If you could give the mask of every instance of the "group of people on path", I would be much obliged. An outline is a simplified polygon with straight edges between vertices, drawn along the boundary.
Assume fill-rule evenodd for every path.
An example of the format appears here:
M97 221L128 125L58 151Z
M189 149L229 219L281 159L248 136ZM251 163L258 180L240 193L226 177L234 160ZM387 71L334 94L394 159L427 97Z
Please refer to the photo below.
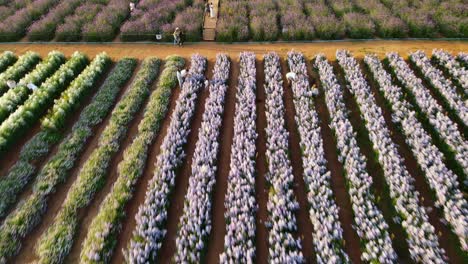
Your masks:
M214 6L212 2L208 3L206 0L205 5L205 13L208 13L210 18L214 18L215 17L215 13Z

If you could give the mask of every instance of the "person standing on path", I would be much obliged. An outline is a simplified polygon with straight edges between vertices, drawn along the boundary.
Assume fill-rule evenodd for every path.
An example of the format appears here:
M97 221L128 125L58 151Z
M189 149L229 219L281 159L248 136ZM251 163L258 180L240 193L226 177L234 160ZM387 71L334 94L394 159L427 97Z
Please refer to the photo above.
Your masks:
M181 31L179 27L176 27L176 28L173 34L174 38L174 45L180 45L181 39Z
M210 18L214 18L215 14L214 16L215 11L214 10L214 6L212 2L211 2L209 6L210 12Z

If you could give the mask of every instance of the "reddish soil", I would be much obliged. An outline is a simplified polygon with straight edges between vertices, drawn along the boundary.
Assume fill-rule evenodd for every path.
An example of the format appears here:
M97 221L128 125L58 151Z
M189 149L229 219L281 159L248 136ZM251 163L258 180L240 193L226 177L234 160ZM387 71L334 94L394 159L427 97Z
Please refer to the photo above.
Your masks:
M148 152L148 156L145 168L143 174L138 181L132 199L127 204L125 209L126 213L126 217L122 222L122 230L117 238L118 243L117 243L111 263L124 263L124 258L123 251L127 246L132 236L132 233L136 225L135 215L137 214L139 207L144 201L149 182L152 179L158 154L160 153L160 147L166 135L171 120L170 117L175 109L176 103L180 93L180 87L175 87L172 92L166 117L163 121L161 128Z
M398 256L400 263L411 263L407 243L405 237L405 233L401 225L394 223L393 218L396 214L391 202L391 200L382 167L379 163L372 147L372 143L369 138L368 132L360 115L359 108L352 95L346 87L345 83L344 74L340 66L335 61L333 64L337 78L344 90L344 98L346 106L349 111L349 118L354 130L357 134L357 141L362 154L366 157L366 161L367 171L373 180L372 188L375 196L377 205L381 211L385 220L389 226L388 230L392 239L393 248L394 248Z
M216 177L216 183L214 188L214 192L212 196L212 229L210 234L206 251L206 263L219 263L219 255L224 251L225 221L224 214L225 210L224 203L227 189L230 166L231 147L233 139L234 129L235 98L236 94L240 67L238 59L231 58L231 67L225 101L225 106L220 136L220 147L217 165L218 169Z
M282 58L281 63L283 79L284 95L285 115L286 127L289 133L288 137L289 143L289 152L294 178L294 190L299 206L296 216L298 227L297 233L301 240L302 252L307 263L317 263L315 249L313 243L312 233L314 232L312 223L310 220L309 207L307 191L303 176L303 169L300 149L300 138L297 129L295 119L295 111L291 87L288 83L285 75L288 69L287 64Z
M115 66L114 62L104 74L103 73L94 87L93 86L94 90L90 90L89 94L88 94L83 98L82 102L76 110L71 115L67 120L62 134L64 138L70 133L74 125L78 120L80 116L82 111L92 100L94 95L98 90L101 86L105 80L107 76L112 70ZM36 170L29 182L25 187L23 191L19 195L17 202L27 198L32 192L32 188L34 183L34 179L35 175L49 159L55 155L58 149L58 143L51 145L49 152L39 158L30 162L35 166ZM7 215L14 210L14 206L12 206L6 215ZM40 122L38 122L39 128L40 126Z
M399 154L403 157L405 166L414 180L414 184L415 190L419 193L420 205L424 206L429 217L429 222L435 227L435 231L438 236L440 245L446 252L449 259L450 263L466 263L466 262L461 255L457 239L448 226L441 224L443 223L439 220L443 218L442 211L434 207L434 194L431 190L429 185L425 179L424 173L419 166L416 159L412 153L411 149L405 141L405 137L400 131L398 127L392 122L391 115L391 108L386 105L384 97L379 93L378 84L371 79L372 74L367 70L362 61L361 62L361 68L367 77L367 80L378 105L382 110L384 118L389 129L392 140L397 146Z
M133 141L134 137L138 131L138 126L143 117L145 111L144 110L149 100L149 96L148 96L137 113L134 116L132 121L127 126L126 136L121 143L118 151L111 160L107 170L108 174L103 188L95 194L94 198L90 204L87 207L80 210L78 218L81 220L78 226L78 230L75 236L74 242L69 254L65 260L68 263L78 263L80 258L81 246L86 238L90 224L99 211L100 206L107 195L112 189L114 182L119 178L118 169L118 165L123 159L124 152ZM157 80L163 68L163 63L160 67L158 76L150 88L150 94L156 88Z
M66 197L71 186L76 179L81 168L98 144L98 140L102 132L107 125L110 119L111 113L109 113L102 123L95 127L93 136L87 140L88 142L74 166L70 172L68 177L65 182L57 186L55 193L50 196L45 214L43 214L41 222L24 238L22 247L15 259L15 263L29 263L36 259L35 250L36 243L41 236L53 222L55 217L61 208L61 206ZM138 66L132 78L119 93L115 102L119 101L127 90L131 87L131 83L140 67Z
M266 180L267 167L266 166L266 134L265 130L266 126L265 101L264 78L264 73L263 64L257 60L256 63L256 76L257 80L256 87L257 91L256 92L257 100L256 109L257 113L256 128L258 135L256 143L257 156L256 157L256 175L255 186L256 198L258 206L258 210L256 214L256 263L267 263L268 259L268 230L265 224L268 220L267 204L268 198L268 186Z
M347 191L344 169L338 159L338 152L336 148L336 141L329 126L330 120L330 115L326 106L325 97L323 89L321 86L318 73L312 70L311 64L308 64L308 70L311 81L311 85L317 86L320 90L320 94L316 97L315 106L320 119L321 135L323 140L325 156L327 160L327 167L331 173L331 187L334 194L336 203L339 208L339 218L343 231L343 238L345 241L345 250L353 264L354 263L362 263L360 256L361 256L360 240L353 226L354 224L354 218L349 195Z
M174 256L176 251L176 241L178 228L184 207L185 195L187 191L191 174L191 170L192 160L198 138L198 131L201 126L202 118L205 108L205 103L206 99L209 95L209 89L204 89L199 92L195 113L191 122L190 131L187 142L184 148L186 155L185 160L176 173L175 186L173 192L169 198L170 200L167 220L166 224L167 232L162 243L161 249L158 254L158 260L162 263L170 263ZM208 60L208 67L205 75L209 79L211 79L214 66L214 60Z

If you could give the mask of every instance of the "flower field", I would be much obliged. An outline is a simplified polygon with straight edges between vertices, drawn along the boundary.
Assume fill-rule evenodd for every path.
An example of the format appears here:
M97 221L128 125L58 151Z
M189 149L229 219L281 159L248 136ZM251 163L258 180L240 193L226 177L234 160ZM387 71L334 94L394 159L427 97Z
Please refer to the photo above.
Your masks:
M224 0L220 2L218 20L216 24L216 40L220 42L246 41L307 40L395 38L413 37L418 38L468 38L467 3L462 0L424 0L420 1L406 0L395 1L387 0L252 0ZM92 42L125 41L156 41L156 34L161 34L163 38L157 41L172 41L172 33L177 26L184 30L187 41L201 41L204 19L204 0L64 0L6 0L0 2L0 42L8 42L25 40L34 41L61 41L70 42L79 41ZM135 3L135 9L130 11L129 2Z
M105 51L92 56L78 51L68 55L59 51L13 53L6 50L0 57L0 263L299 263L468 263L468 155L466 54L440 49L403 53L389 52L382 56L370 53L361 58L346 49L337 49L334 57L319 53L310 56L300 51L219 53L212 57L197 52L190 56L172 55L166 57L149 55L143 59L110 57ZM263 22L265 15L260 12L249 18L257 21L246 28L263 38L270 28L278 37L289 23L280 19L276 29ZM292 16L290 8L259 0L248 3L233 0L231 5L247 11L254 4L277 12L278 16ZM337 12L335 19L355 11L364 1L337 1L327 12ZM376 14L363 7L358 10L372 20L392 14L386 0L372 4L383 13ZM70 8L34 27L38 30L50 30L50 21L63 20L74 13ZM119 0L92 3L99 9L108 9L118 21ZM304 27L286 31L293 40L311 33L308 22ZM139 26L147 18L143 13L131 20L127 27ZM373 30L381 30L388 21L380 19ZM165 1L141 1L149 6L161 4ZM183 68L188 71L180 84L178 76ZM81 32L96 32L92 23ZM403 16L393 22L400 24L409 22ZM0 14L6 16L15 11L4 9ZM341 34L345 32L349 24L344 22ZM321 20L316 13L309 21ZM325 8L328 2L315 1ZM173 8L186 8L185 2ZM96 12L105 20L105 12ZM303 1L291 1L292 6Z

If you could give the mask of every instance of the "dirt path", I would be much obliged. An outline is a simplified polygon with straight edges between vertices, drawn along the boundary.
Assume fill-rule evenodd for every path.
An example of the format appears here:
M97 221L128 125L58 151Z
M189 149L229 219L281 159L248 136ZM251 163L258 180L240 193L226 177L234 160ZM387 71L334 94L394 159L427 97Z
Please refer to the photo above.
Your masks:
M295 118L295 112L291 87L288 83L286 77L286 73L288 68L285 60L281 57L281 67L283 78L284 96L285 114L286 128L289 134L288 138L289 144L289 152L294 178L294 193L299 204L299 208L296 214L298 228L297 232L301 240L302 252L307 263L317 263L315 249L313 243L312 232L313 234L313 226L310 220L308 199L306 185L303 176L303 169L300 149L300 139L296 125Z
M372 178L373 182L372 187L377 205L381 211L389 227L388 231L392 239L393 248L394 248L398 256L400 263L411 263L408 247L405 237L405 233L402 227L398 224L394 223L393 218L396 214L395 210L392 204L388 187L386 183L384 173L382 168L373 149L371 140L369 138L368 132L360 115L359 108L353 96L346 87L344 73L336 61L332 63L338 80L344 91L344 99L346 106L349 111L349 119L357 136L357 142L362 154L366 157L366 165L367 171Z
M78 43L62 44L51 43L45 44L12 43L0 44L0 52L6 50L10 50L18 54L21 54L29 50L34 50L44 57L49 51L57 49L67 55L71 55L74 51L79 50L91 56L95 55L100 52L105 51L113 58L119 58L129 56L141 59L150 56L159 56L161 59L168 55L178 54L184 57L189 57L195 51L211 59L215 59L217 52L226 52L232 57L238 56L239 52L246 51L251 51L257 53L259 59L261 54L270 51L274 51L283 56L292 49L302 51L308 58L318 53L323 53L328 57L333 57L337 49L347 49L353 53L356 57L361 57L366 53L376 53L382 58L386 52L393 51L398 52L405 57L409 51L423 50L429 55L434 48L440 48L451 52L454 54L463 51L468 51L468 41L440 41L436 40L428 41L400 40L394 41L351 41L329 42L297 43L276 43L272 44L264 43L250 43L238 44L206 43L188 44L181 48L168 44L121 43L103 44L82 44Z
M454 245L458 243L457 239L448 226L443 225L440 220L443 218L442 212L433 206L435 203L433 199L434 195L425 179L424 173L421 169L412 153L411 148L406 144L404 136L392 121L391 114L391 108L386 105L384 97L379 93L378 84L369 77L373 75L367 70L362 61L360 60L361 68L366 77L368 83L370 84L371 90L376 100L377 105L382 109L383 116L390 131L390 135L393 142L397 145L399 154L403 157L405 166L414 180L415 189L419 194L420 204L426 208L426 211L429 217L429 222L435 227L435 232L438 236L440 245L446 252L451 263L466 263L466 260L464 261Z
M111 160L107 170L108 173L105 179L105 183L102 189L96 193L91 203L86 208L82 208L79 212L78 217L80 219L77 232L75 236L74 242L69 254L64 261L67 263L78 263L80 259L80 255L82 247L82 244L86 238L90 224L97 214L103 201L112 188L119 175L118 172L118 165L123 159L123 155L125 150L132 142L138 131L138 127L144 115L144 110L149 100L149 96L147 97L140 109L134 116L131 122L127 126L127 131L126 136L121 143L118 151ZM160 75L164 67L162 62L156 79L150 87L150 94L156 89L157 83Z
M124 256L122 250L126 249L136 225L135 215L137 214L139 207L144 201L149 182L152 178L154 173L156 160L160 152L160 148L164 138L166 135L171 120L170 117L175 108L180 92L180 87L176 87L172 92L169 104L168 112L163 120L160 132L156 137L152 145L149 149L147 161L143 174L138 181L135 190L133 197L127 204L125 211L126 211L126 217L122 223L122 230L117 238L117 244L111 262L117 264L124 263Z
M186 155L185 159L183 163L176 173L175 186L173 191L169 200L170 200L166 225L167 232L164 237L160 251L158 253L158 260L162 263L170 263L173 258L176 251L176 241L178 228L184 207L185 195L187 191L191 174L191 170L192 160L198 138L198 131L201 126L202 118L205 108L205 102L209 94L209 89L203 89L199 93L196 105L195 113L191 122L190 131L187 142L184 148ZM205 75L209 79L211 79L214 66L214 60L209 60L207 69Z
M266 161L266 134L265 130L266 126L265 101L265 91L264 86L265 78L262 60L256 60L256 77L257 81L256 86L256 109L257 113L256 128L258 135L256 142L256 159L255 163L256 169L255 192L258 209L256 213L256 263L267 263L268 257L268 230L265 224L268 220L267 204L268 198L268 188L265 176L267 172Z
M227 191L228 177L230 169L230 163L231 147L233 139L234 127L235 100L238 82L238 78L240 69L239 61L238 57L232 58L231 56L231 67L226 96L224 114L221 128L220 141L220 147L217 164L218 168L214 190L212 197L212 227L206 251L206 263L219 263L219 255L224 251L224 238L226 230L224 215L225 209L224 205L225 197Z
M107 76L112 70L115 66L115 63L112 63L108 68L106 72L102 74L99 79L90 91L83 99L79 106L71 115L66 121L62 134L64 138L70 133L74 125L78 120L84 108L90 104L95 94L99 89L105 80ZM50 147L48 153L47 153L36 160L30 162L37 168L31 179L24 189L19 195L17 202L27 198L32 192L32 188L34 183L34 179L37 174L50 158L56 154L59 145L62 140L61 140ZM13 205L6 215L10 214L14 209ZM13 160L17 161L17 157ZM19 156L19 152L22 150L19 150L18 154ZM40 123L38 122L38 123L40 127ZM5 174L8 172L6 170Z
M94 132L92 137L88 139L85 147L72 170L67 174L69 175L63 184L57 186L55 193L51 195L48 201L46 210L42 217L41 221L23 240L23 244L19 254L15 258L15 263L31 263L36 257L34 248L38 239L47 229L54 220L55 217L59 211L63 202L66 197L71 186L76 179L81 168L97 145L99 137L109 121L111 114L110 112L100 125L94 127ZM136 75L136 73L140 67L140 62L133 74L132 78L128 81L123 89L119 93L115 102L119 101L127 90L131 87L131 84Z
M323 140L325 156L327 163L327 167L331 173L331 186L337 206L339 207L339 219L343 229L343 237L345 241L345 250L353 264L354 263L361 263L361 255L360 240L353 226L353 213L350 198L348 192L347 193L345 174L342 165L339 161L336 146L336 141L329 126L330 120L330 116L326 105L323 88L321 86L319 79L318 73L312 69L312 66L309 62L308 67L308 72L311 79L311 84L316 86L320 89L320 93L318 97L316 97L315 106L320 120L321 134Z

